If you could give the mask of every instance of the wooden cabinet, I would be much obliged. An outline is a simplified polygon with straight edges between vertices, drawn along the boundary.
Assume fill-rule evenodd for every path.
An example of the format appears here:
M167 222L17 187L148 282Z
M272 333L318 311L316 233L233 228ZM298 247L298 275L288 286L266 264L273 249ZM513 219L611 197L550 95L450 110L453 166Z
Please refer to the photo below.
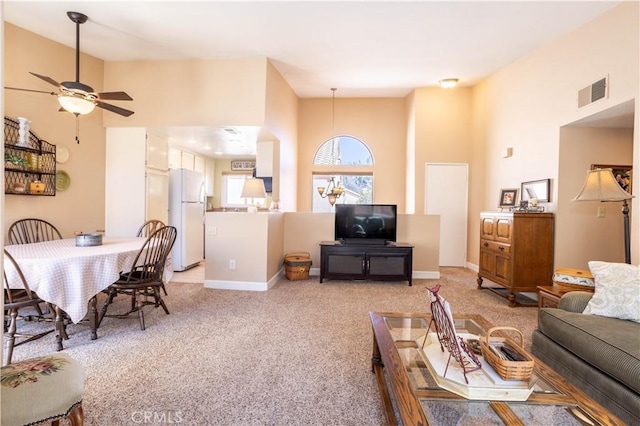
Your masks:
M509 300L509 306L528 303L517 300L517 293L537 293L537 286L547 286L552 284L553 268L553 259L554 217L553 213L481 213L478 288L482 288L484 278L489 280L501 287L486 287Z
M562 294L556 290L551 286L538 286L538 310L545 307L552 308L557 308L559 304Z
M358 245L342 244L338 242L331 241L321 243L320 283L326 278L333 279L364 279L393 281L397 280L408 281L412 286L412 246L401 243L394 243L387 245Z
M5 184L5 194L28 195L43 195L54 196L56 192L56 147L38 137L34 132L30 131L23 141L19 141L19 122L6 116L4 120L5 162L4 170Z

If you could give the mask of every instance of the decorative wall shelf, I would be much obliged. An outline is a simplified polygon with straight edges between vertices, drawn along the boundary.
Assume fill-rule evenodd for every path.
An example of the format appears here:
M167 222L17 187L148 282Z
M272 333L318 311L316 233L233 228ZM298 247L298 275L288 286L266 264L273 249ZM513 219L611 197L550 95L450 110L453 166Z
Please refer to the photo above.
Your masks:
M56 146L41 139L32 131L28 131L28 136L21 141L19 133L20 124L17 120L4 116L5 158L4 169L5 179L5 194L24 195L33 195L56 196Z

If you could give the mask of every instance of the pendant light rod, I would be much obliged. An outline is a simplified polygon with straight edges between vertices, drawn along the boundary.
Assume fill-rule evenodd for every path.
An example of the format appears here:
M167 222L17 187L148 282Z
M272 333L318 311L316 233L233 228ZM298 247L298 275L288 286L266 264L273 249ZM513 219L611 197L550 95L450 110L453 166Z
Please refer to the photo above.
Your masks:
M332 94L332 137L335 137L335 93L337 89L338 88L331 88Z

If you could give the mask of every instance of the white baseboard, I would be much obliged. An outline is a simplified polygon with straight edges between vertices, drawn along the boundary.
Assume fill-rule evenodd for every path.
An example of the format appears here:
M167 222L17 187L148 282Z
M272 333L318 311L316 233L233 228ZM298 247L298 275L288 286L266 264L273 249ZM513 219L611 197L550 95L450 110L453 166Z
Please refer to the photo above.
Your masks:
M438 271L415 271L415 269L412 273L412 278L415 279L439 279L440 277L440 272Z
M471 270L477 273L478 271L479 273L479 269L478 265L468 262L467 261L466 267Z
M275 284L283 273L282 267L268 282L251 282L233 281L211 280L204 280L204 287L206 288L230 290L260 291L266 291L275 285Z
M281 269L267 282L252 282L234 281L212 280L204 280L204 288L230 290L259 291L266 291L270 289L284 273L283 269ZM412 271L412 279L440 279L440 271ZM312 276L320 276L320 268L310 268L309 275Z

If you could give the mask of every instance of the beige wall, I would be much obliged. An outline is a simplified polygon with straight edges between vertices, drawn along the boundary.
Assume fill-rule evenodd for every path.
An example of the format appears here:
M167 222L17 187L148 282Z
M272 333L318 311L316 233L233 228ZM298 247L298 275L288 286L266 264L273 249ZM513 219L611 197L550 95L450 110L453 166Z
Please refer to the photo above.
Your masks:
M269 289L282 265L284 218L282 213L259 213L253 214L229 212L225 213L217 212L207 212L205 216L205 286L212 288L251 290L261 291ZM235 261L235 269L230 269L229 260Z
M90 115L80 117L78 122L80 143L76 143L76 119L72 114L60 112L56 97L45 94L4 90L4 115L11 117L23 116L31 120L31 129L41 138L53 144L66 146L71 153L68 162L57 165L58 170L64 170L70 175L71 183L67 191L57 192L55 196L28 196L4 195L4 237L9 224L20 218L37 217L52 222L67 237L71 237L74 231L92 232L104 228L105 196L105 132L102 126L102 112L98 109ZM75 50L49 40L8 23L4 23L4 86L49 91L56 91L55 87L29 74L29 70L47 76L59 81L75 80ZM80 80L97 91L102 91L103 71L103 61L81 53L80 64Z
M336 99L335 134L350 134L363 140L372 150L376 164L370 168L376 174L374 202L398 204L400 213L423 211L424 161L470 162L468 259L472 268L478 258L479 212L496 209L499 188L518 187L524 181L551 178L554 183L549 211L557 212L559 225L569 220L559 202L560 154L571 156L559 145L562 126L633 99L636 109L632 160L635 170L640 170L639 40L638 2L625 2L583 27L513 63L469 89L462 86L451 91L422 87L405 99ZM297 120L293 118L296 100L264 58L229 60L104 62L82 54L81 80L92 85L95 90L127 90L135 100L126 104L137 113L127 119L99 111L79 119L81 144L75 144L75 118L58 112L54 96L4 90L5 114L31 118L33 131L54 144L63 143L72 151L69 162L59 167L71 175L71 188L52 197L5 196L5 224L37 212L60 227L65 235L104 227L104 166L105 126L209 125L262 125L268 121L281 144L280 188L284 206L303 212L311 210L311 177L313 156L319 145L333 135L331 99L298 99ZM27 73L34 70L62 81L74 77L74 50L5 23L4 32L5 85L51 90L50 86ZM610 80L609 98L577 110L576 91L607 74ZM632 261L638 264L640 257L640 214L632 217ZM593 255L587 244L577 248L586 258ZM501 150L512 146L513 156L503 160ZM640 188L640 173L634 173L633 188ZM566 260L557 248L556 263ZM417 154L413 165L408 159L412 150ZM637 198L633 199L633 209L637 212ZM279 112L265 111L275 105Z
M125 118L115 114L105 115L105 127L113 127L188 126L193 125L230 126L234 125L263 126L265 116L266 58L250 58L248 59L224 59L165 61L141 61L107 62L104 68L104 87L109 90L126 90L134 100L127 103L127 108L136 111L134 115Z
M405 161L406 165L405 180L406 184L405 191L405 200L406 204L405 213L410 214L416 213L416 202L415 198L416 184L416 162L414 161L416 150L416 143L415 94L415 90L406 97L406 105L405 107L407 112L406 119L407 132L406 139L406 146Z
M623 223L620 202L605 203L593 202L572 202L584 183L587 173L592 164L609 165L630 165L632 156L633 131L629 129L611 129L572 127L562 127L560 134L560 163L558 185L558 204L556 222L556 263L565 267L588 269L588 261L595 260L619 262L624 260ZM605 218L597 218L597 207L605 207Z
M469 242L468 261L477 264L479 239L479 212L485 210L496 210L499 188L519 188L521 182L549 178L558 183L559 176L560 128L567 124L635 98L635 128L640 129L638 90L639 86L639 2L623 2L622 4L583 27L508 66L473 87L473 165L471 169ZM610 79L609 98L578 110L576 102L577 91L607 74ZM634 214L632 230L632 262L638 264L640 257L639 216ZM637 130L633 136L633 164L635 169L640 168L640 150L639 135ZM564 260L569 261L562 252L563 243L557 243L560 233L556 233L556 265L561 267ZM552 186L552 202L546 205L548 211L557 212L558 205L558 184ZM572 248L583 253L577 258L590 258L596 255L589 246L583 244ZM572 219L562 216L572 212L559 210L557 223L561 225ZM513 147L513 156L505 159L499 154L507 147ZM638 188L639 176L636 172L633 185ZM586 170L582 170L579 179L584 179ZM635 208L638 202L636 197L633 202ZM632 161L630 156L625 163Z
M414 175L415 177L414 188L415 212L425 214L425 163L470 163L471 159L472 134L471 129L471 96L472 92L470 88L460 87L453 90L444 89L439 88L420 88L415 90L413 103L415 118L415 148L413 158Z
M346 134L362 140L371 150L375 164L371 166L341 166L340 170L347 172L364 172L372 171L374 175L374 203L398 204L398 212L405 212L406 105L402 98L356 98L345 99L336 97L335 104L335 126L332 126L332 104L331 99L303 99L299 100L298 131L298 198L297 211L312 211L312 171L329 171L333 169L329 166L313 167L313 158L320 145L333 136L332 127L334 127L336 135Z
M414 246L413 261L414 278L439 278L439 251L440 217L431 215L412 215L398 214L398 231L397 240L401 242L408 242ZM285 213L284 242L284 249L285 253L305 251L310 253L312 262L312 268L317 274L320 267L320 248L319 244L323 241L334 241L334 230L335 214L329 213L296 212L298 213Z
M280 207L282 211L295 211L297 204L297 195L298 191L296 178L298 171L297 155L298 151L298 129L297 125L298 99L291 88L272 64L268 61L267 69L266 111L265 126L275 137L274 144L274 153L273 199L280 200Z

